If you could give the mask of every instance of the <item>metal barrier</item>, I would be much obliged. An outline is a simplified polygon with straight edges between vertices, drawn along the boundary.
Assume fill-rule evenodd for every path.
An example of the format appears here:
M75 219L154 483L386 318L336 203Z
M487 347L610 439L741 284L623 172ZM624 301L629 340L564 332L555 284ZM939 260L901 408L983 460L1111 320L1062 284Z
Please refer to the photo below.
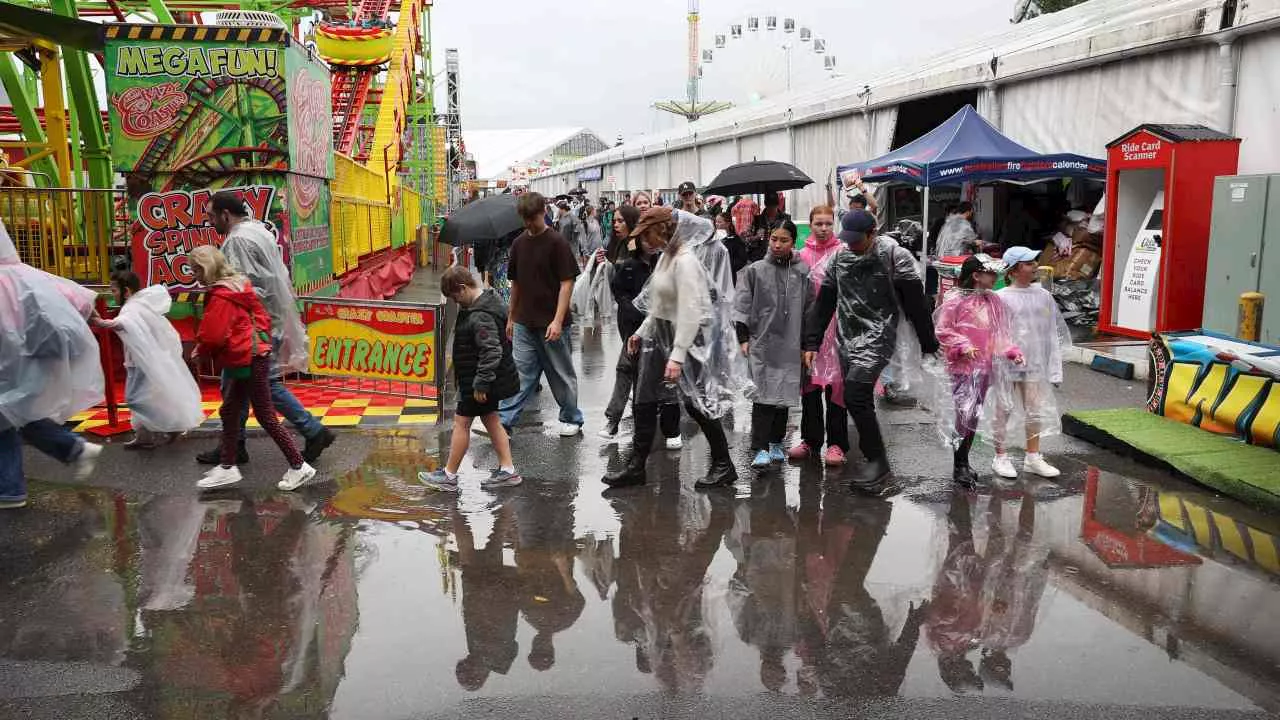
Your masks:
M111 273L111 256L128 252L128 221L125 191L112 189L71 188L0 187L0 215L23 262L56 275L84 282L107 283Z

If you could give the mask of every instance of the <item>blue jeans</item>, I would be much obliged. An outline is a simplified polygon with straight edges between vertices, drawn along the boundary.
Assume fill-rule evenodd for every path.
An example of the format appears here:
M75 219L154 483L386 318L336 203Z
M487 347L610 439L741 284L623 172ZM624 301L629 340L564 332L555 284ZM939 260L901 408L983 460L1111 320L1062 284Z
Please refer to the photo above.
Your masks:
M323 432L324 428L320 421L308 412L284 384L273 352L269 377L269 383L272 401L275 409L306 439L314 438ZM240 438L243 442L244 431L249 415L249 403L245 402L241 408L240 421ZM221 394L224 399L229 396L230 378L225 370L221 382ZM279 340L273 342L273 346L278 350Z
M545 340L545 332L516 323L514 327L513 346L513 356L520 377L521 387L518 393L500 404L500 415L503 425L510 427L517 422L526 403L535 391L541 376L545 373L552 393L560 407L559 419L562 423L582 426L584 418L578 406L578 392L576 374L572 360L571 327L565 327L560 340L552 342Z
M27 498L27 490L23 471L22 440L26 441L44 453L66 464L73 462L82 452L84 441L61 425L51 420L42 420L31 423L19 429L14 428L5 420L0 417L0 501L21 501Z

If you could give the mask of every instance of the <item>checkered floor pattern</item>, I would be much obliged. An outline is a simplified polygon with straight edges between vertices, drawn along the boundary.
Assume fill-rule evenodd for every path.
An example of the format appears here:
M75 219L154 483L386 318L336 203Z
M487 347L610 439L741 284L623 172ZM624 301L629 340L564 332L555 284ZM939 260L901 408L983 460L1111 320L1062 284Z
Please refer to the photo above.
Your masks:
M439 416L439 402L435 399L371 394L348 390L315 387L306 385L291 385L290 389L307 410L317 417L327 427L390 427L435 424ZM109 426L107 409L103 406L75 415L67 423L76 432L100 432ZM221 402L217 386L207 386L202 389L202 406L206 417L201 429L220 429L221 423L218 412ZM120 422L127 425L130 415L127 406L122 405L118 414ZM252 415L248 422L248 427L261 427Z

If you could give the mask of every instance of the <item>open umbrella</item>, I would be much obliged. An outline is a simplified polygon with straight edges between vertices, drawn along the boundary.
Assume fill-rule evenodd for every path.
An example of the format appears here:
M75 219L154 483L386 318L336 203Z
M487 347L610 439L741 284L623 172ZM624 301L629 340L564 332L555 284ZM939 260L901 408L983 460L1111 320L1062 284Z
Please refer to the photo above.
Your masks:
M753 161L733 165L721 171L705 190L704 195L727 195L762 194L802 188L815 182L792 164L775 161Z
M441 241L452 246L472 245L497 242L522 228L523 223L516 209L518 197L513 194L502 194L484 198L467 204L449 216L446 221L441 236Z

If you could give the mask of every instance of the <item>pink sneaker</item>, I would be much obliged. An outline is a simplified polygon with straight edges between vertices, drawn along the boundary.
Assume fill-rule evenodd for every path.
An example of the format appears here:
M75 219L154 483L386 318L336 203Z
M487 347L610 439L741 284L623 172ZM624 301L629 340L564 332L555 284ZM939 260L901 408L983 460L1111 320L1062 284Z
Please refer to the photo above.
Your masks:
M806 442L802 442L789 450L787 454L789 459L798 461L807 459L810 456L811 450L810 446Z
M846 457L844 452L839 446L829 446L825 454L824 460L826 465L834 467L846 464Z

